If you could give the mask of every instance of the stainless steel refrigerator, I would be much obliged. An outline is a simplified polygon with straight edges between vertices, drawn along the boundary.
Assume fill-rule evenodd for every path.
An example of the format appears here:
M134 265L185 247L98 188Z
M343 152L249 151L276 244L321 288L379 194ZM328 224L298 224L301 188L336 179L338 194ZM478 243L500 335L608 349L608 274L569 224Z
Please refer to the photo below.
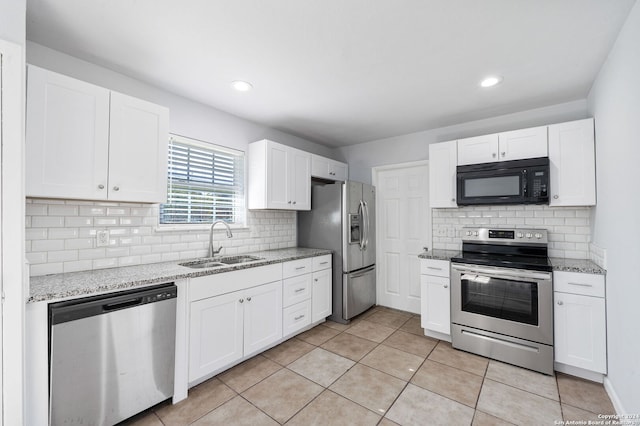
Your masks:
M363 312L375 304L376 300L375 241L375 190L373 186L357 182L349 181L337 183L313 183L311 196L312 210L298 212L297 227L297 238L298 246L328 249L333 250L333 312L330 319L343 323L348 323L350 319Z

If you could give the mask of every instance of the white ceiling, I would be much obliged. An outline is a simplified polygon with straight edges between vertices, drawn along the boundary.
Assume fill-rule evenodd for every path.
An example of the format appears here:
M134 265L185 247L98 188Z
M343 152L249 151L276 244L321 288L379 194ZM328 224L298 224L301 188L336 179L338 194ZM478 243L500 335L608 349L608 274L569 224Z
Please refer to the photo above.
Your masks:
M27 39L106 67L233 114L330 146L348 145L584 98L635 0L222 0L27 0ZM488 90L477 87L480 79L490 73L504 76L504 83ZM247 93L234 92L228 83L238 79L250 81L255 89Z

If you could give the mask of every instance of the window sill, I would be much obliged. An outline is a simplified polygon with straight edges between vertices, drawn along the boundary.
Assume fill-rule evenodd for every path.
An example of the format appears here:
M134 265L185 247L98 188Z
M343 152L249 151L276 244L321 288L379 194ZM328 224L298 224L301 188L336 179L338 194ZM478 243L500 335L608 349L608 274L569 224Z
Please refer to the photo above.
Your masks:
M159 224L154 227L154 231L160 233L164 232L189 231L205 231L209 232L212 224L193 224L177 225L179 224L171 225L161 225ZM238 231L249 230L249 228L246 224L240 225L237 224L233 225L229 225L232 231ZM213 232L225 232L226 228L223 226L216 226Z

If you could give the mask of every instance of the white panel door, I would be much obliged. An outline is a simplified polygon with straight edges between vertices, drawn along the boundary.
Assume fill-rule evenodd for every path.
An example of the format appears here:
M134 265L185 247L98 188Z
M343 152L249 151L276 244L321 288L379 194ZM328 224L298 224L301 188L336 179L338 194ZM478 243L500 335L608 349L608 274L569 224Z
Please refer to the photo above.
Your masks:
M458 140L457 144L458 156L457 154L458 165L463 165L485 163L499 161L498 154L498 134L489 134L491 135L486 135L462 139Z
M109 176L108 199L119 201L155 202L166 203L167 187L167 162L169 110L164 107L112 91L111 96L111 119L109 150Z
M313 272L312 309L312 322L316 322L325 318L332 314L332 269L324 269L324 270Z
M450 335L450 291L449 286L450 282L450 278L446 277L427 275L422 275L421 280L422 290L421 294L422 298L421 326L426 329L438 332L446 335Z
M26 160L26 195L37 197L59 197L77 199L91 199L98 200L107 198L107 184L109 137L109 90L33 66L29 66L27 84L27 104L25 156Z
M288 150L286 146L268 141L266 151L266 172L267 183L266 186L266 208L281 209L291 209L291 200L289 197L289 178L287 158L288 158Z
M426 247L431 247L430 231L431 225L429 204L428 177L429 172L426 163L419 163L374 169L374 182L377 192L376 204L377 218L376 222L377 242L376 246L378 271L377 280L377 304L416 313L420 313L420 271L418 255Z
M456 140L429 145L429 186L430 208L453 208L457 207L456 198L457 145Z
M282 337L283 328L282 289L282 281L272 283L263 285L252 288L244 292L244 357L260 351L269 345Z
M547 126L540 126L542 127L531 128L512 131L499 133L499 157L500 161L504 161L522 159L544 157L548 157L547 138Z
M288 163L290 196L290 200L293 204L289 207L295 210L311 210L311 154L297 149L289 148Z

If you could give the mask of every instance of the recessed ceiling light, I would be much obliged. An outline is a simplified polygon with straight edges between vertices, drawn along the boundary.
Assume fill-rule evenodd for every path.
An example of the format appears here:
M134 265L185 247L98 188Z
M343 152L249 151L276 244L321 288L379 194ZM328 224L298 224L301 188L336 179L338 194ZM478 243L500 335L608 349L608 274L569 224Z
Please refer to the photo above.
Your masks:
M249 83L244 81L238 80L231 82L232 87L237 91L246 92L252 89L253 86Z
M502 82L503 78L504 77L498 76L489 76L484 79L480 82L480 86L485 88L492 87Z

